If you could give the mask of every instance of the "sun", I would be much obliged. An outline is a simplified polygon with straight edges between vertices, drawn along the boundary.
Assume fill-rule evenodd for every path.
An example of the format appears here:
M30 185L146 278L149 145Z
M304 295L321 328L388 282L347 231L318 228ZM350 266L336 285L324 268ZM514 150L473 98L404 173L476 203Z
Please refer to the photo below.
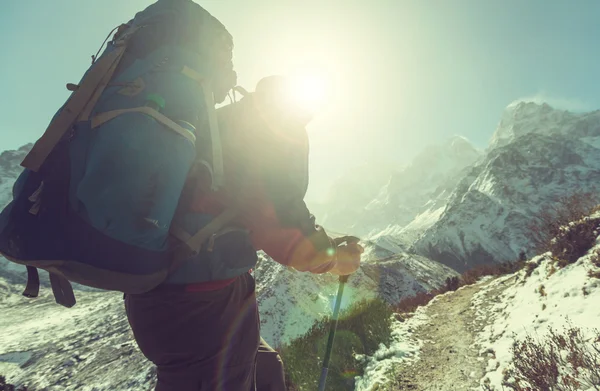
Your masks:
M325 75L314 72L290 76L290 81L289 89L290 99L294 104L303 109L315 113L319 112L326 104L329 96L330 83Z

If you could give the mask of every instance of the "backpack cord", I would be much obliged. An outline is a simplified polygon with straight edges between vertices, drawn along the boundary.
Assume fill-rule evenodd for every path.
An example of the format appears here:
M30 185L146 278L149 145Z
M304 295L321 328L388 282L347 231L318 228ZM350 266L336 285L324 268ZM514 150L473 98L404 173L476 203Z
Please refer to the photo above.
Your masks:
M92 58L92 64L94 64L95 63L97 58L101 51L104 46L109 39L112 34L122 26L123 25L119 25L111 30L107 36L98 50L96 54L91 56Z

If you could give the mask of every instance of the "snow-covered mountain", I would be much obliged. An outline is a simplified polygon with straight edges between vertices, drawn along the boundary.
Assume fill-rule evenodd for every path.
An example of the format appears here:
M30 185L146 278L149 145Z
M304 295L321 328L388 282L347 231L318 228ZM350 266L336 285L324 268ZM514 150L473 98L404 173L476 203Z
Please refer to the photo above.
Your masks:
M4 207L12 198L12 187L17 177L22 171L21 162L32 146L32 144L28 144L16 150L11 150L5 151L0 154L0 207Z
M520 103L507 108L487 150L482 154L461 137L455 137L443 144L426 149L409 165L394 172L381 171L374 175L358 170L355 177L342 179L331 199L348 200L324 208L325 225L342 232L363 233L380 230L364 241L367 247L362 267L350 280L342 306L377 295L394 304L403 297L438 286L454 272L434 259L459 270L480 263L515 259L522 248L528 249L527 225L540 209L573 192L591 191L600 178L600 112L575 114L532 103ZM149 389L155 375L133 343L123 310L121 295L108 292L77 292L78 304L72 310L55 305L49 289L43 289L41 298L32 300L21 297L19 284L25 280L23 270L0 258L0 372L9 375L14 383L26 378L39 387L60 386L65 390ZM329 275L316 276L292 271L263 256L255 271L263 337L275 347L305 333L315 320L331 312L338 279ZM10 200L10 189L20 170L19 164L30 145L0 154L0 207ZM403 329L397 334L399 350L411 331ZM367 176L372 180L366 188L360 179ZM371 385L369 370L364 380ZM100 372L112 374L104 379Z
M578 192L594 192L600 177L600 111L584 114L574 114L569 112L554 110L548 105L523 102L508 108L492 138L492 142L484 157L469 169L453 191L445 208L431 209L428 213L438 219L413 243L411 249L418 253L445 263L459 270L478 264L496 261L515 260L522 249L531 249L527 227L535 215L562 197Z
M331 274L317 275L297 272L263 257L255 271L263 337L274 346L288 342L304 334L312 325L316 319L324 317L331 312L338 286L338 279ZM443 284L445 278L456 274L453 270L441 264L420 256L406 253L395 254L381 260L379 256L387 251L371 245L367 247L365 259L359 271L352 276L347 285L342 304L342 309L361 300L378 296L391 304L396 304L404 297L412 296L416 293L428 291Z
M16 150L9 150L5 151L0 154L0 208L4 208L12 199L12 188L15 181L22 171L21 162L32 146L32 144L28 144ZM13 283L21 283L26 281L26 275L22 266L9 262L0 255L0 276L6 280Z
M379 161L366 163L350 169L344 174L334 179L326 196L319 202L307 200L308 207L317 218L317 222L332 231L347 233L351 232L357 235L363 235L365 230L357 226L356 222L363 215L365 207L378 195L382 187L386 185L393 174L398 171L398 167L386 161Z
M468 140L460 136L454 136L441 143L430 145L418 154L407 166L391 171L385 168L371 167L371 172L361 175L351 174L340 179L332 186L335 197L331 198L317 209L316 216L323 226L339 232L350 232L356 235L363 236L383 230L398 230L410 223L415 217L431 208L433 204L444 202L460 178L463 170L473 164L482 154ZM385 182L380 181L386 173ZM379 189L373 186L380 183Z

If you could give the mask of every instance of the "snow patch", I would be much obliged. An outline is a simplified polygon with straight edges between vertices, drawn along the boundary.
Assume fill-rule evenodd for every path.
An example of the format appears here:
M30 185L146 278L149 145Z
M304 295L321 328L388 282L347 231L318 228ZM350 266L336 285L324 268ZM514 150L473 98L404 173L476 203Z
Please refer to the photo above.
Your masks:
M363 376L356 376L355 391L371 391L376 384L382 385L388 382L393 373L394 367L399 364L408 365L419 359L419 352L423 342L413 336L413 332L421 325L427 322L429 318L425 313L427 307L419 307L411 318L403 322L401 322L393 318L392 329L392 341L388 347L382 343L373 356L357 355L356 359L365 366L364 372Z
M548 334L548 327L559 330L570 324L580 327L585 334L600 326L600 312L598 305L600 301L600 280L588 276L588 270L592 268L589 255L582 257L575 263L560 269L554 265L548 254L534 258L531 262L540 263L530 276L525 279L525 271L498 279L474 296L473 304L481 309L487 293L498 285L513 281L513 285L502 294L488 311L479 311L476 323L487 319L488 325L477 336L476 343L482 355L486 352L493 352L492 358L488 360L487 373L481 381L482 386L486 381L498 390L502 390L503 371L511 366L512 358L511 348L515 339L522 340L529 334L543 341ZM600 245L595 248L600 249Z

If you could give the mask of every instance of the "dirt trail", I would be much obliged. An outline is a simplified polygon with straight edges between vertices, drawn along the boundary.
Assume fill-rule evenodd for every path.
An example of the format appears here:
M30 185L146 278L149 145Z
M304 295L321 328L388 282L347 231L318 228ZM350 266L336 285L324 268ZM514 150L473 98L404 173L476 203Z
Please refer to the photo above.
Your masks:
M476 309L472 302L473 295L490 282L467 286L453 293L440 297L429 306L427 313L430 321L414 330L414 336L424 342L421 348L420 359L411 365L402 365L395 369L396 380L383 389L388 390L443 391L457 391L479 389L479 380L483 377L488 358L479 355L478 347L473 346L475 335L484 328L485 323L476 323ZM503 284L486 293L486 303L493 304L499 293L506 288Z

